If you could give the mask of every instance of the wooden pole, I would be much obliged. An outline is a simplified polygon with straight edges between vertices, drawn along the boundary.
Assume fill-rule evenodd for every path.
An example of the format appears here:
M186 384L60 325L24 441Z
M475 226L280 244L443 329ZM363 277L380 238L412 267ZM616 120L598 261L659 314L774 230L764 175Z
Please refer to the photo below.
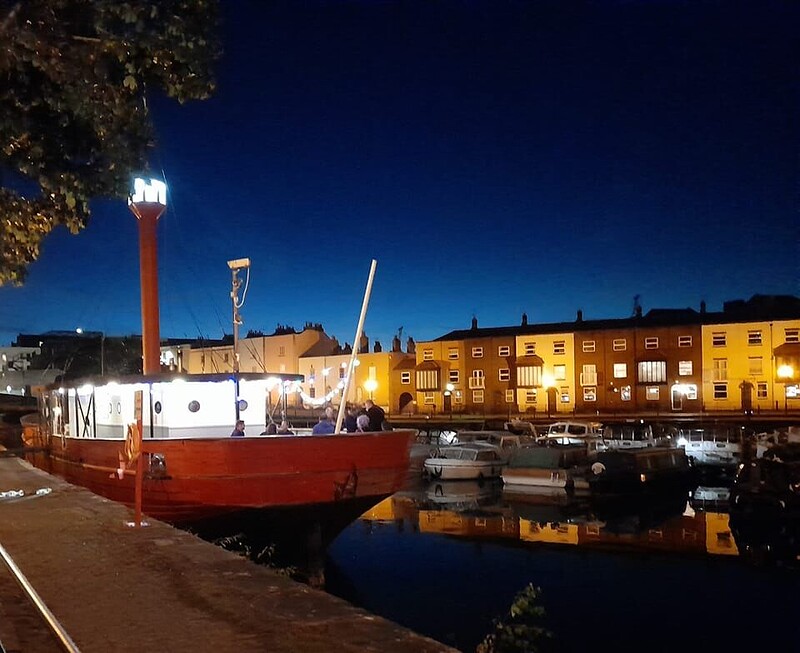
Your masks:
M377 263L376 259L372 259L371 266L367 283L359 320L356 331L353 347L343 390L337 418L335 428L336 433L340 432L343 421L346 408L346 404L350 383L356 360L361 336L365 319Z
M140 389L135 392L135 410L137 430L135 434L135 449L138 453L136 462L135 483L135 500L134 504L135 510L134 522L136 528L141 527L143 480L143 463L142 440L142 413L143 393Z

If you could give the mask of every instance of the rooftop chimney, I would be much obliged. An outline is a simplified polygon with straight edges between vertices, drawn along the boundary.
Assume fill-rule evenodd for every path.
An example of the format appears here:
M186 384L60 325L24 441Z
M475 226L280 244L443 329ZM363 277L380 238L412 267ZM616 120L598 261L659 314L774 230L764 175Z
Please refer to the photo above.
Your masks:
M528 320L527 313L523 312L521 322L522 326L526 326L528 324Z
M583 320L583 314L581 309L578 309L577 312L577 316L576 321L578 322L582 322Z
M701 300L700 305L700 312L701 314L705 314L706 312L706 304L705 300Z
M637 318L641 318L642 316L642 307L639 305L637 305L635 309L635 315Z
M472 324L471 328L474 330L477 330L478 326L478 324L477 317L473 316L472 320Z

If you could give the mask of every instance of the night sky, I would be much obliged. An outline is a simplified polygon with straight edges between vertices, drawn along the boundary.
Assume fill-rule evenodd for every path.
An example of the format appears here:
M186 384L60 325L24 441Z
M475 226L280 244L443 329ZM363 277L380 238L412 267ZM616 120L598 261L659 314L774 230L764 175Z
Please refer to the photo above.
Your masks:
M630 316L636 294L644 307L722 307L722 302L759 293L800 295L798 216L800 2L607 1L491 2L281 2L226 0L222 2L224 56L218 68L218 92L212 100L184 105L151 98L159 145L152 159L153 173L167 177L170 204L159 225L161 337L216 337L232 332L229 259L249 257L253 266L241 328L272 332L276 325L319 322L342 342L352 342L371 259L379 261L365 331L388 347L397 329L421 342L469 325L474 314L482 327L518 324L523 310L531 322L573 321L579 308L587 319ZM140 333L137 226L124 201L96 201L92 224L77 238L60 229L47 240L25 286L0 288L0 344L11 342L17 333L80 328L116 335Z

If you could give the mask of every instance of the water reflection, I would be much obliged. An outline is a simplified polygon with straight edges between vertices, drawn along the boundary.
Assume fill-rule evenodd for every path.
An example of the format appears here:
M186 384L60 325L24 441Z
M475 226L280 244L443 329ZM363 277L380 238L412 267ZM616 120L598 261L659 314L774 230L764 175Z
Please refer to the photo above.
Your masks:
M743 560L759 564L770 562L795 565L800 555L800 530L794 519L772 520L732 517L728 513L729 487L700 486L688 494L682 490L600 501L589 495L548 488L504 488L501 482L447 481L417 484L383 501L360 517L364 521L397 523L418 532L476 539L490 539L616 550L669 552L677 554L724 556L742 556Z

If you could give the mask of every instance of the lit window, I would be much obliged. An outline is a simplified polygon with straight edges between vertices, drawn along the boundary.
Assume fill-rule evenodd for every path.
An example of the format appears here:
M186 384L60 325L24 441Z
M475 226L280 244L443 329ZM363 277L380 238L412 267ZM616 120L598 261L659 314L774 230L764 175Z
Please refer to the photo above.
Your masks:
M402 371L400 377L401 384L410 384L411 382L411 373L408 371Z
M429 405L431 405L435 403L435 397L433 392L425 392L424 395L424 404Z
M659 386L646 386L645 395L645 399L649 401L657 401L659 398Z
M666 382L667 378L666 371L666 361L643 361L638 364L638 381L644 383L653 383Z
M566 380L566 365L560 364L553 366L553 375L555 380Z
M589 387L583 387L583 397L584 401L588 402L592 402L596 401L596 387L593 386Z
M484 402L484 391L482 390L473 390L472 397L473 403L479 404Z
M510 389L505 391L505 399L506 403L514 403L514 389Z
M763 361L762 357L748 357L749 376L759 376L763 375Z
M567 387L562 387L560 388L561 394L561 402L564 403L569 403L570 399L569 388Z
M469 379L469 385L470 389L485 388L485 378L484 371L480 369L474 369Z
M727 376L727 359L713 359L712 379L715 381L726 381L728 377Z
M613 372L614 378L627 378L627 363L613 363Z
M713 398L716 400L723 400L727 399L728 395L728 388L726 383L713 383Z
M448 359L450 360L454 360L459 358L459 353L458 348L449 348L448 353Z
M626 339L614 339L612 342L612 347L613 351L626 351Z
M589 365L583 365L582 370L580 377L580 386L597 386L597 376L596 367L593 363Z
M595 352L596 348L596 344L594 340L586 340L582 342L582 351L585 353L590 353Z
M533 389L528 389L526 392L526 404L535 404L537 400L537 390Z
M507 346L499 346L498 349L498 356L502 357L506 357L510 355L510 346L505 345Z
M631 386L627 385L620 388L620 396L622 401L631 401L632 396L631 391Z
M483 347L473 347L472 350L472 357L475 358L482 358L483 356Z
M726 332L712 332L712 346L717 347L721 347L726 346L727 342L727 336Z
M678 366L678 372L679 376L687 376L692 375L693 371L693 361L679 361Z
M692 347L692 335L685 335L683 336L678 336L678 347L681 348Z
M454 403L457 404L463 404L463 395L461 391L460 390L456 390L454 396Z
M459 370L455 369L451 369L450 371L449 369L449 382L454 383L459 383L460 379L460 374Z
M498 370L498 380L501 381L509 381L510 379L510 369L508 368L503 368Z
M766 382L758 382L757 385L757 399L764 399L768 398L768 387Z
M659 342L657 337L646 337L644 340L644 345L645 349L658 349L658 343Z
M794 328L785 328L785 343L800 343L800 329Z
M565 355L565 341L553 341L553 355Z

